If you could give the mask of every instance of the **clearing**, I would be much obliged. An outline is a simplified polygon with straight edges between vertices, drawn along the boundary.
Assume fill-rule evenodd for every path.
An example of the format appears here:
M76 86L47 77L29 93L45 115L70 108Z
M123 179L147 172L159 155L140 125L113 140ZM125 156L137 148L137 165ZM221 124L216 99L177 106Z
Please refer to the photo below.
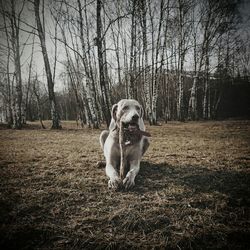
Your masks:
M148 249L247 249L250 244L250 170L250 121L219 121L217 122L197 122L183 123L173 122L155 127L146 126L152 135L150 147L141 164L141 170L137 176L135 188L128 192L115 192L108 190L104 168L96 168L96 162L103 159L98 139L101 130L77 129L74 122L63 122L64 130L56 131L39 129L38 123L29 123L21 132L2 128L0 130L0 249Z

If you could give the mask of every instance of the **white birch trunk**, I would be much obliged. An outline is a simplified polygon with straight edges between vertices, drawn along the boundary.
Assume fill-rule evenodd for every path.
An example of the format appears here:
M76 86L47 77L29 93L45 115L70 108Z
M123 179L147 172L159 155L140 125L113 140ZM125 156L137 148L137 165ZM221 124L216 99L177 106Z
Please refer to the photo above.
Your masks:
M20 54L19 33L19 22L16 18L15 4L14 0L11 0L11 12L12 16L10 17L11 25L12 48L14 56L15 78L16 83L15 88L15 107L12 107L16 110L13 112L15 112L13 128L17 129L21 129L22 127L22 80L21 69Z
M183 70L184 66L185 55L184 42L185 44L184 29L184 19L183 2L180 0L179 1L179 33L179 50L178 67L179 71L178 80L178 90L177 109L177 117L179 121L184 121L184 92L183 88L184 80Z
M44 28L45 28L43 23L43 27L42 25L40 17L39 4L40 6L40 0L35 0L34 3L35 15L37 27L37 29L41 45L42 52L43 56L46 74L48 87L50 105L52 122L52 129L60 129L61 127L59 114L57 108L57 107L54 90L54 83L52 77L51 69L49 60L46 46Z
M130 48L129 73L129 90L128 94L129 99L131 99L135 98L136 94L135 93L135 81L136 55L135 49L136 47L136 14L137 16L136 10L137 0L134 0L133 3L132 17L131 30L131 44Z
M194 77L192 86L190 96L189 102L188 115L188 119L191 120L196 120L197 118L197 85L198 79L198 75L197 73Z
M142 3L141 7L142 9L142 24L143 44L143 55L144 63L143 76L144 82L145 102L145 109L146 117L151 123L152 117L152 112L150 102L151 104L150 86L149 73L148 75L149 70L148 59L148 54L147 35L147 24L146 13L147 15L146 6L146 1L144 0Z
M177 109L177 117L179 121L183 121L184 119L184 106L183 99L184 95L183 86L183 74L181 73L179 74L178 85L178 92Z

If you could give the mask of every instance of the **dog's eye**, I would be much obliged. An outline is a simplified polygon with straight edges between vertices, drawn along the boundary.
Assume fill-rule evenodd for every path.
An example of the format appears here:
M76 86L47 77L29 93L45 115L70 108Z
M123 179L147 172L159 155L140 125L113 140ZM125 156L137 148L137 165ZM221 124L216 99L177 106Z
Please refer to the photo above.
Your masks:
M140 109L140 107L139 106L135 106L135 107L138 112Z
M123 110L128 110L129 108L129 106L125 106L124 105Z

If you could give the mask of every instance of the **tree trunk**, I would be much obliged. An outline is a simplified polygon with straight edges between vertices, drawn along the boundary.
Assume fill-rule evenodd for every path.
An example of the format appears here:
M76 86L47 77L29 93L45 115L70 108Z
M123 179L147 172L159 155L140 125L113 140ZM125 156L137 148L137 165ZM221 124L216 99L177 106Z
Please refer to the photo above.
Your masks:
M150 123L152 120L152 112L150 102L151 104L151 97L150 92L151 94L150 88L149 73L148 75L149 70L148 59L148 52L147 33L147 20L146 16L147 12L146 7L146 2L147 1L143 0L141 4L142 18L141 25L142 25L143 45L143 57L144 61L143 74L144 85L145 99L145 104L146 108L145 112L146 114L146 118L149 119Z
M35 34L33 37L31 53L30 63L29 64L28 77L27 88L25 97L24 110L24 114L23 112L24 119L23 123L26 124L28 107L29 101L29 97L31 82L31 74L33 62L34 46Z
M178 82L178 91L177 110L177 117L179 121L184 121L184 89L183 91L184 85L184 74L183 70L185 57L184 40L184 17L183 2L180 0L179 1L179 30L180 28L179 33L179 63Z
M119 35L120 31L117 36L116 36L113 28L111 26L112 33L112 37L114 41L115 51L117 63L118 73L118 84L121 86L122 83L121 70L120 55L119 50ZM120 25L118 25L118 26L120 30Z
M184 121L184 105L183 100L184 96L183 85L183 79L184 79L182 71L181 70L179 74L178 85L178 92L177 109L177 117L179 121Z
M131 39L130 54L130 58L129 63L130 61L129 68L129 98L136 98L135 77L136 71L135 73L136 67L136 26L136 10L137 0L134 0L133 3L132 17L131 30Z
M87 57L87 53L85 45L83 30L84 30L83 23L82 7L81 2L80 0L77 0L78 6L79 21L80 37L81 44L82 50L82 61L86 75L86 89L87 101L90 113L89 112L91 124L93 128L99 128L98 113L98 112L95 100L94 80L91 76L91 71L89 66L90 62L88 62Z
M101 119L101 113L100 115L101 108L97 92L97 86L96 81L97 83L97 77L95 78L93 71L93 67L92 65L91 58L93 58L93 56L91 56L91 47L92 49L90 42L90 36L89 32L90 26L88 19L87 2L88 1L84 0L85 7L84 8L85 19L86 27L86 35L87 47L87 51L86 51L89 70L91 81L91 92L93 96L94 100L94 105L95 111L97 118L98 124L97 124L99 127L99 122ZM111 107L110 98L109 94L108 96L109 90L107 93L108 103L107 101L108 109L108 111ZM104 57L104 64L106 64L106 60ZM106 79L107 82L107 76L105 79Z
M42 114L41 103L40 98L38 80L36 75L36 78L33 84L33 92L36 98L37 104L38 118L42 128L45 129L45 127L42 120Z
M160 15L158 31L157 38L156 49L155 62L156 66L155 67L155 71L153 77L153 85L152 104L152 122L151 120L152 125L157 125L157 102L158 98L159 86L160 78L162 77L161 73L162 74L161 70L163 65L163 60L161 60L161 64L160 67L158 65L160 48L161 42L160 43L162 24L163 20L164 6L164 2L165 1L161 0Z
M197 88L198 76L198 72L194 77L192 86L190 96L189 102L188 115L188 119L191 120L196 120L198 118L197 111Z
M7 119L7 123L9 128L11 128L13 125L13 121L12 104L12 95L13 95L11 86L10 73L10 64L11 50L11 46L9 37L8 30L6 22L6 17L4 13L3 15L3 19L4 29L6 37L7 43L7 61L6 65L7 81ZM3 3L1 0L1 7L3 10Z
M21 69L20 54L19 33L19 24L16 18L15 4L14 0L11 0L11 13L12 15L10 19L11 23L12 35L12 47L14 55L14 59L15 73L14 72L16 83L15 92L15 105L14 110L15 108L15 114L13 122L13 128L17 129L21 129L22 127L22 80Z
M203 119L207 119L209 118L208 105L208 96L209 80L209 61L208 48L206 48L206 55L205 72L205 84L204 88L203 105Z
M103 45L102 30L101 12L102 6L102 2L101 0L97 0L97 5L96 9L97 17L97 36L96 40L98 53L99 75L100 87L101 85L102 105L103 113L106 123L107 127L109 126L111 119L110 108L108 94L107 84L105 74L103 49Z
M56 100L54 90L54 83L52 79L52 75L46 46L45 39L44 27L42 27L39 10L40 0L35 0L34 3L35 14L37 26L38 33L41 45L44 62L47 80L49 96L50 107L51 111L52 125L52 129L61 129L60 120L57 108Z
M84 113L86 116L86 122L89 122L88 113L84 112L84 108L88 109L84 106L84 105L83 101L79 92L79 86L81 81L79 75L80 70L79 67L79 60L77 56L75 55L77 70L75 67L67 47L66 45L67 43L64 27L60 25L62 36L66 55L67 61L67 71L69 78L68 80L73 91L75 98L79 115L79 116L82 128L83 127L84 121ZM71 31L69 31L71 38L73 44L73 37ZM86 93L85 88L83 88L83 92ZM76 117L78 123L78 116L77 118ZM86 107L86 102L85 105Z

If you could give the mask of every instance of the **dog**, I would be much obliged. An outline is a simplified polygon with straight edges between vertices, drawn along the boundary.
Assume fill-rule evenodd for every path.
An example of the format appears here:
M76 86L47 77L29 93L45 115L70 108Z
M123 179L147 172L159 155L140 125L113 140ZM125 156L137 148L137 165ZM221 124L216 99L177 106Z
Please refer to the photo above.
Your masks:
M145 126L143 120L143 109L141 105L136 100L132 99L121 99L118 103L113 105L111 113L112 118L110 123L109 130L105 130L101 132L100 139L100 143L103 150L106 161L106 165L105 170L107 175L109 179L108 183L108 187L112 189L116 190L123 186L127 190L131 188L135 185L135 178L139 172L141 159L144 154L149 146L149 138L150 134L145 131ZM119 132L121 121L126 131L126 137L124 155L127 166L128 171L125 177L122 181L119 176L119 170L121 155L121 151L119 143Z

